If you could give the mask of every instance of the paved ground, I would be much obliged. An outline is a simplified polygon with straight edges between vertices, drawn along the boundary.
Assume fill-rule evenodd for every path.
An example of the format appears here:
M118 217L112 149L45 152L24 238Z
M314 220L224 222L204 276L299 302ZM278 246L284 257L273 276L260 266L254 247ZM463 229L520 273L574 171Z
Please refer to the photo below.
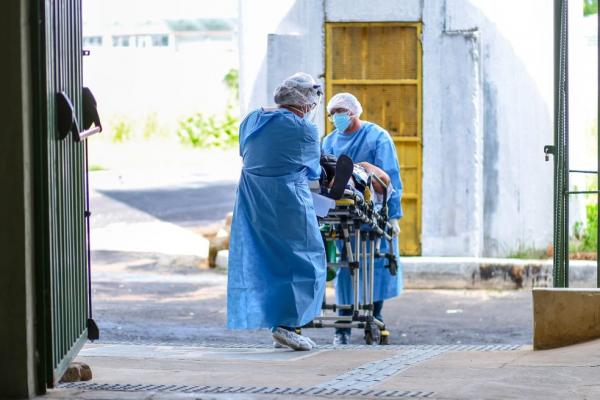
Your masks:
M112 171L94 174L92 195L93 225L97 245L92 255L93 275L94 317L101 329L101 340L84 348L77 359L91 365L94 377L91 382L66 384L50 392L47 398L92 400L121 399L239 399L340 398L527 399L567 398L572 399L600 399L600 386L597 379L600 362L600 341L559 350L532 352L527 344L531 342L531 295L530 291L436 290L408 291L385 305L384 316L392 333L390 346L363 346L360 333L353 335L352 345L337 349L330 345L332 333L331 329L307 330L320 346L314 352L297 352L273 348L268 331L229 331L225 329L226 311L226 274L197 267L205 249L197 227L219 221L231 207L235 182L231 177L236 165L211 175L212 160L203 160L204 169L176 175L160 167L134 172L116 173ZM199 254L177 253L198 245L204 249ZM126 239L114 234L123 231L122 223L129 227ZM221 156L231 160L231 153Z
M362 346L342 349L326 348L308 352L296 352L265 347L257 348L107 345L87 345L78 359L91 365L94 377L91 382L64 384L46 397L56 399L263 399L342 398L346 399L409 398L447 399L600 399L600 385L597 380L600 363L600 340L561 349L533 352L527 347L513 346L390 346L384 347Z
M167 146L161 147L141 145L126 149L117 146L110 153L111 170L95 172L91 174L92 244L94 315L101 329L101 340L143 343L166 342L184 344L213 343L270 343L270 335L264 331L228 331L224 329L226 317L226 274L199 269L198 265L208 253L208 243L199 233L200 228L220 222L232 208L240 165L238 151L185 151ZM531 297L529 291L409 291L385 305L384 316L392 333L391 341L398 344L529 343L531 335ZM328 329L309 332L319 343L329 343L333 332ZM151 161L162 159L163 151L173 155L173 166ZM362 334L355 334L352 339L354 343L362 342Z
M268 331L231 331L224 329L226 322L226 274L185 265L164 265L156 254L123 253L98 251L93 253L94 268L93 283L94 316L100 326L102 340L139 343L168 342L182 344L197 344L202 343L223 344L232 343L265 344L270 342ZM387 303L384 309L384 316L392 333L391 342L397 344L483 344L488 343L525 344L531 342L531 293L527 291L446 291L422 290L407 291L400 297ZM314 329L308 331L319 343L329 343L333 333L331 329ZM353 343L362 343L362 335L358 333L352 337Z

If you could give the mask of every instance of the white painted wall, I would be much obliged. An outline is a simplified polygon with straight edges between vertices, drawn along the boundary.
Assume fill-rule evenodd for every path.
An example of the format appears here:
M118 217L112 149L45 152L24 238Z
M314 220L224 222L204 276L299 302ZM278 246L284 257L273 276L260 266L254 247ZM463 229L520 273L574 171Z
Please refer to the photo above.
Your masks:
M273 90L284 78L300 71L308 73L317 78L324 73L324 17L322 0L305 0L299 1L291 0L263 1L260 8L255 2L240 0L240 93L242 115L256 108L273 104ZM316 119L322 125L322 116L317 115ZM278 63L268 62L269 59Z
M553 16L547 0L506 0L324 0L269 0L269 6L257 10L241 2L241 50L242 112L272 102L269 92L279 80L300 68L316 76L324 72L324 50L323 25L324 21L423 21L423 192L422 255L502 256L521 248L545 248L552 240L552 165L543 161L542 146L552 142ZM264 65L268 50L271 62Z
M484 168L485 172L485 255L503 255L520 248L543 248L552 241L552 162L545 163L542 154L543 145L553 143L552 123L553 103L553 9L546 0L515 1L498 2L487 0L472 0L470 9L465 6L466 14L472 16L479 14L483 47L485 158Z
M384 22L385 21L417 21L421 20L422 12L422 0L371 0L367 1L363 0L324 0L325 4L325 16L328 21L345 22L352 22L361 21L365 22L376 21Z

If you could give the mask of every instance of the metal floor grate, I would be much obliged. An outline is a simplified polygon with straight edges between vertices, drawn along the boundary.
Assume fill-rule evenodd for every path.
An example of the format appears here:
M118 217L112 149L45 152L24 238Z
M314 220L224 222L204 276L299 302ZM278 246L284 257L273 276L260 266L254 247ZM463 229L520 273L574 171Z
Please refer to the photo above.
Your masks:
M333 396L373 397L388 398L431 398L435 392L412 391L406 390L367 390L352 388L339 389L335 388L312 387L306 388L278 387L222 386L211 386L201 385L197 386L181 385L164 385L102 384L78 382L74 383L59 384L58 387L64 389L74 389L96 391L131 392L183 393L188 394L263 394L286 395Z

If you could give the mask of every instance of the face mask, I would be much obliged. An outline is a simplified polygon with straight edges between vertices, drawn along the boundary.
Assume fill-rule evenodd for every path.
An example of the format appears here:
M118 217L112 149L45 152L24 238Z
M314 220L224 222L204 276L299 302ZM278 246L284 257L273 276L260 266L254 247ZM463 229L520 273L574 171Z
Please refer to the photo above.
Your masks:
M342 133L346 131L351 123L351 118L349 114L350 113L337 113L332 116L334 126L335 126L338 131L338 132Z

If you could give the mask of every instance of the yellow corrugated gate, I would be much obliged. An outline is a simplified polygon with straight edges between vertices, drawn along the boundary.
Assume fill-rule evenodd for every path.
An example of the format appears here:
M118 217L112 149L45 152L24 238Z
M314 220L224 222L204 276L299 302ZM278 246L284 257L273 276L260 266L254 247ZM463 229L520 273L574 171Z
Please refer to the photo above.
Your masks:
M326 95L327 99L339 92L351 92L357 97L363 106L364 111L361 118L375 123L386 129L393 138L396 146L404 189L402 200L404 216L401 222L401 253L405 255L419 255L421 251L421 187L422 165L422 124L421 23L410 23L389 22L384 23L326 23Z

